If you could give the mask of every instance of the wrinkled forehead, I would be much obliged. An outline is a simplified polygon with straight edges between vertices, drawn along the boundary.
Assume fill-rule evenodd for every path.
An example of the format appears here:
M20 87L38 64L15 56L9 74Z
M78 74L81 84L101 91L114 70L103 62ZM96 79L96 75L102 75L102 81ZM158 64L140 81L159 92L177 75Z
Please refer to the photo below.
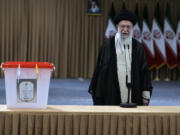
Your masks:
M127 20L123 20L119 22L118 25L128 25L133 26L133 23L131 21Z

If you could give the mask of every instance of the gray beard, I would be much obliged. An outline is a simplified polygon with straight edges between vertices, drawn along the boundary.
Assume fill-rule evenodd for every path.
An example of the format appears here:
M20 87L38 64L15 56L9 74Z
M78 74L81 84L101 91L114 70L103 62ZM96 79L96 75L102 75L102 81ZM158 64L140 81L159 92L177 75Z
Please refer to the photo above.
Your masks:
M130 45L132 40L130 39L132 39L133 31L131 31L128 37L126 36L121 35L120 31L118 29L118 33L120 34L121 43L125 45L129 44Z
M131 42L132 36L130 35L127 37L122 37L121 35L121 41L124 45L131 44Z

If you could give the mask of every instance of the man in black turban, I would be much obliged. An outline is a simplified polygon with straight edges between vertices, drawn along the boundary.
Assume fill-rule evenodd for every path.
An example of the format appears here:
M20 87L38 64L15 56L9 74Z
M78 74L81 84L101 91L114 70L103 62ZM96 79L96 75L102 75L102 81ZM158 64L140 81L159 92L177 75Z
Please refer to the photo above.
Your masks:
M114 23L117 25L120 21L125 20L130 21L134 26L136 23L137 19L136 15L132 12L128 10L121 10L114 18Z
M146 59L146 57L143 46L136 40L132 38L133 27L136 23L137 19L135 14L128 10L122 10L115 16L114 21L118 31L115 36L109 39L105 40L101 48L100 49L98 58L94 73L88 91L92 96L93 101L94 105L118 105L122 103L132 102L138 105L148 105L152 91L152 86L149 71L148 65ZM128 86L131 86L130 96L128 99Z

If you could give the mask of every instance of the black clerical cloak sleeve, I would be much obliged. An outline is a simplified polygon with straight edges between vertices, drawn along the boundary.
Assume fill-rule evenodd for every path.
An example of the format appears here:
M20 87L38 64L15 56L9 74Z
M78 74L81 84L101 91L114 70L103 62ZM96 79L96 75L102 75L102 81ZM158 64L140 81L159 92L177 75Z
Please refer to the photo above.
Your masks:
M152 92L152 87L150 75L149 68L146 58L146 55L143 47L140 43L133 39L133 43L132 60L132 69L131 67L132 73L132 101L138 104L138 105L142 105L142 95L143 91L150 91L150 95Z
M143 82L142 91L150 91L151 94L152 92L152 86L151 79L150 75L149 68L146 57L145 51L143 49L142 54L142 58L141 56L142 59L141 68L140 72L141 70L141 76L142 74L141 81Z
M100 73L101 73L101 67L103 59L104 50L102 46L99 51L97 62L95 68L92 79L91 80L88 92L92 95L92 97L94 105L103 105L104 103L102 97L101 88L98 88L102 86L100 85L102 80Z
M119 87L117 74L116 55L115 51L114 38L108 40L107 41L106 39L102 45L101 49L100 49L98 57L97 62L92 79L91 80L88 92L92 95L92 97L94 105L117 105L121 102L120 99Z

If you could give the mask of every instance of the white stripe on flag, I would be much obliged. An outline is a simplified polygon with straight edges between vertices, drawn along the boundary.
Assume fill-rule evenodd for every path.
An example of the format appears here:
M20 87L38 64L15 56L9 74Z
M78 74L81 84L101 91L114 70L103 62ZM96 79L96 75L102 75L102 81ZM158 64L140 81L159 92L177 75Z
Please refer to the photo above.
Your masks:
M108 25L106 29L105 36L107 38L109 38L115 35L117 31L116 28L111 19L108 20Z
M164 24L164 37L167 42L169 46L173 51L173 52L175 55L176 57L177 55L177 49L176 42L175 33L173 29L172 28L172 27L168 21L166 17Z
M137 22L133 29L133 38L134 38L140 42L141 44L142 40L141 42L141 35L142 37L141 33L142 35L141 30L139 26L139 22L138 24Z
M153 23L152 28L153 39L155 42L157 46L160 51L162 56L164 57L164 61L166 61L166 55L165 46L164 37L160 28L156 20L157 19L153 19Z
M142 39L145 44L151 53L153 57L154 55L154 48L153 44L152 35L150 30L146 22L144 20L143 22L143 26L142 35Z

